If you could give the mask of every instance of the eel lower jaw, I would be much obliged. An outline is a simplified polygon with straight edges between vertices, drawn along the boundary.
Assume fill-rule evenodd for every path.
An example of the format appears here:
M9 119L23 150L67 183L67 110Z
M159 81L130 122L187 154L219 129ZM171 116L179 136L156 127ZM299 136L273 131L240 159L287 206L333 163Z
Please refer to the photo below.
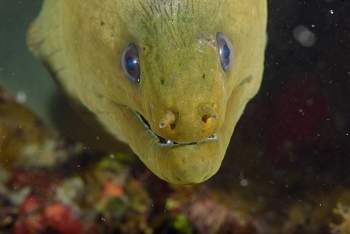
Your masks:
M159 144L165 146L184 145L194 145L206 142L207 141L215 140L217 139L217 135L215 134L214 134L203 140L194 142L180 142L182 143L172 141L168 139L166 139L158 135L152 131L148 122L141 114L135 111L136 114L140 120L140 121L154 136L158 138L159 142Z

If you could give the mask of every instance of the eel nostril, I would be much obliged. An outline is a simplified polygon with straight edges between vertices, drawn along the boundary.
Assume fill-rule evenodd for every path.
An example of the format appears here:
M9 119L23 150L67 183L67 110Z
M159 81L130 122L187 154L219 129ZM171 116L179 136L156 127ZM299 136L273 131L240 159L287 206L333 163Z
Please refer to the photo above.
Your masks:
M208 117L207 116L203 116L202 118L202 122L207 123Z
M170 126L170 128L173 129L175 128L175 123L176 117L175 113L170 110L169 110L165 112L159 124L159 128L164 128L168 126L169 124Z
M202 117L202 121L205 123L207 123L208 119L210 119L210 118L214 120L216 120L218 119L218 115L215 111L210 105L206 104L202 105L199 109L199 111Z

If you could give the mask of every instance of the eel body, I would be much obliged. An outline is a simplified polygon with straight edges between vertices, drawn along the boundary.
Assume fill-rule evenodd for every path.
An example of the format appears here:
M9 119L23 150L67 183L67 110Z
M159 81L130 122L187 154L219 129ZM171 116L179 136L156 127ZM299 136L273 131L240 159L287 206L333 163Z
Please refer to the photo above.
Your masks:
M96 0L45 0L41 12L28 31L27 43L30 49L48 68L57 82L68 97L83 106L94 115L104 129L113 135L117 140L127 143L149 169L159 177L169 182L179 184L199 183L213 176L219 169L235 126L247 103L258 91L261 84L266 36L267 0ZM222 58L232 60L230 64L224 67Z

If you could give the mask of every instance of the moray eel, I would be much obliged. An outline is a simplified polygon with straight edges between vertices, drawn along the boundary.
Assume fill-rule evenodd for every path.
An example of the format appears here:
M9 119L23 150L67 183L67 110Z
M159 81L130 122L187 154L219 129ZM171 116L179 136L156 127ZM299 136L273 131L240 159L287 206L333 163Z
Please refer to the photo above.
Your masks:
M59 85L69 98L86 107L109 133L113 134L117 140L127 143L149 169L161 179L177 184L190 184L205 181L217 172L223 159L235 126L247 103L257 92L261 84L266 37L267 5L266 0L120 0L45 0L41 12L29 29L27 42L30 49L49 69Z

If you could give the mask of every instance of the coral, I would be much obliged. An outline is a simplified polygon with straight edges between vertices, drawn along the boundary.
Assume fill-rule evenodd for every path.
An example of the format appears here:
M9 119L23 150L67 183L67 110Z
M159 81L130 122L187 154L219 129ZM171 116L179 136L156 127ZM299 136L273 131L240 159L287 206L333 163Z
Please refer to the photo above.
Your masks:
M337 203L337 207L333 209L333 212L336 214L340 214L343 219L342 223L338 224L330 223L330 227L332 228L332 233L343 234L349 234L350 232L350 211L349 206L344 206L340 203Z

